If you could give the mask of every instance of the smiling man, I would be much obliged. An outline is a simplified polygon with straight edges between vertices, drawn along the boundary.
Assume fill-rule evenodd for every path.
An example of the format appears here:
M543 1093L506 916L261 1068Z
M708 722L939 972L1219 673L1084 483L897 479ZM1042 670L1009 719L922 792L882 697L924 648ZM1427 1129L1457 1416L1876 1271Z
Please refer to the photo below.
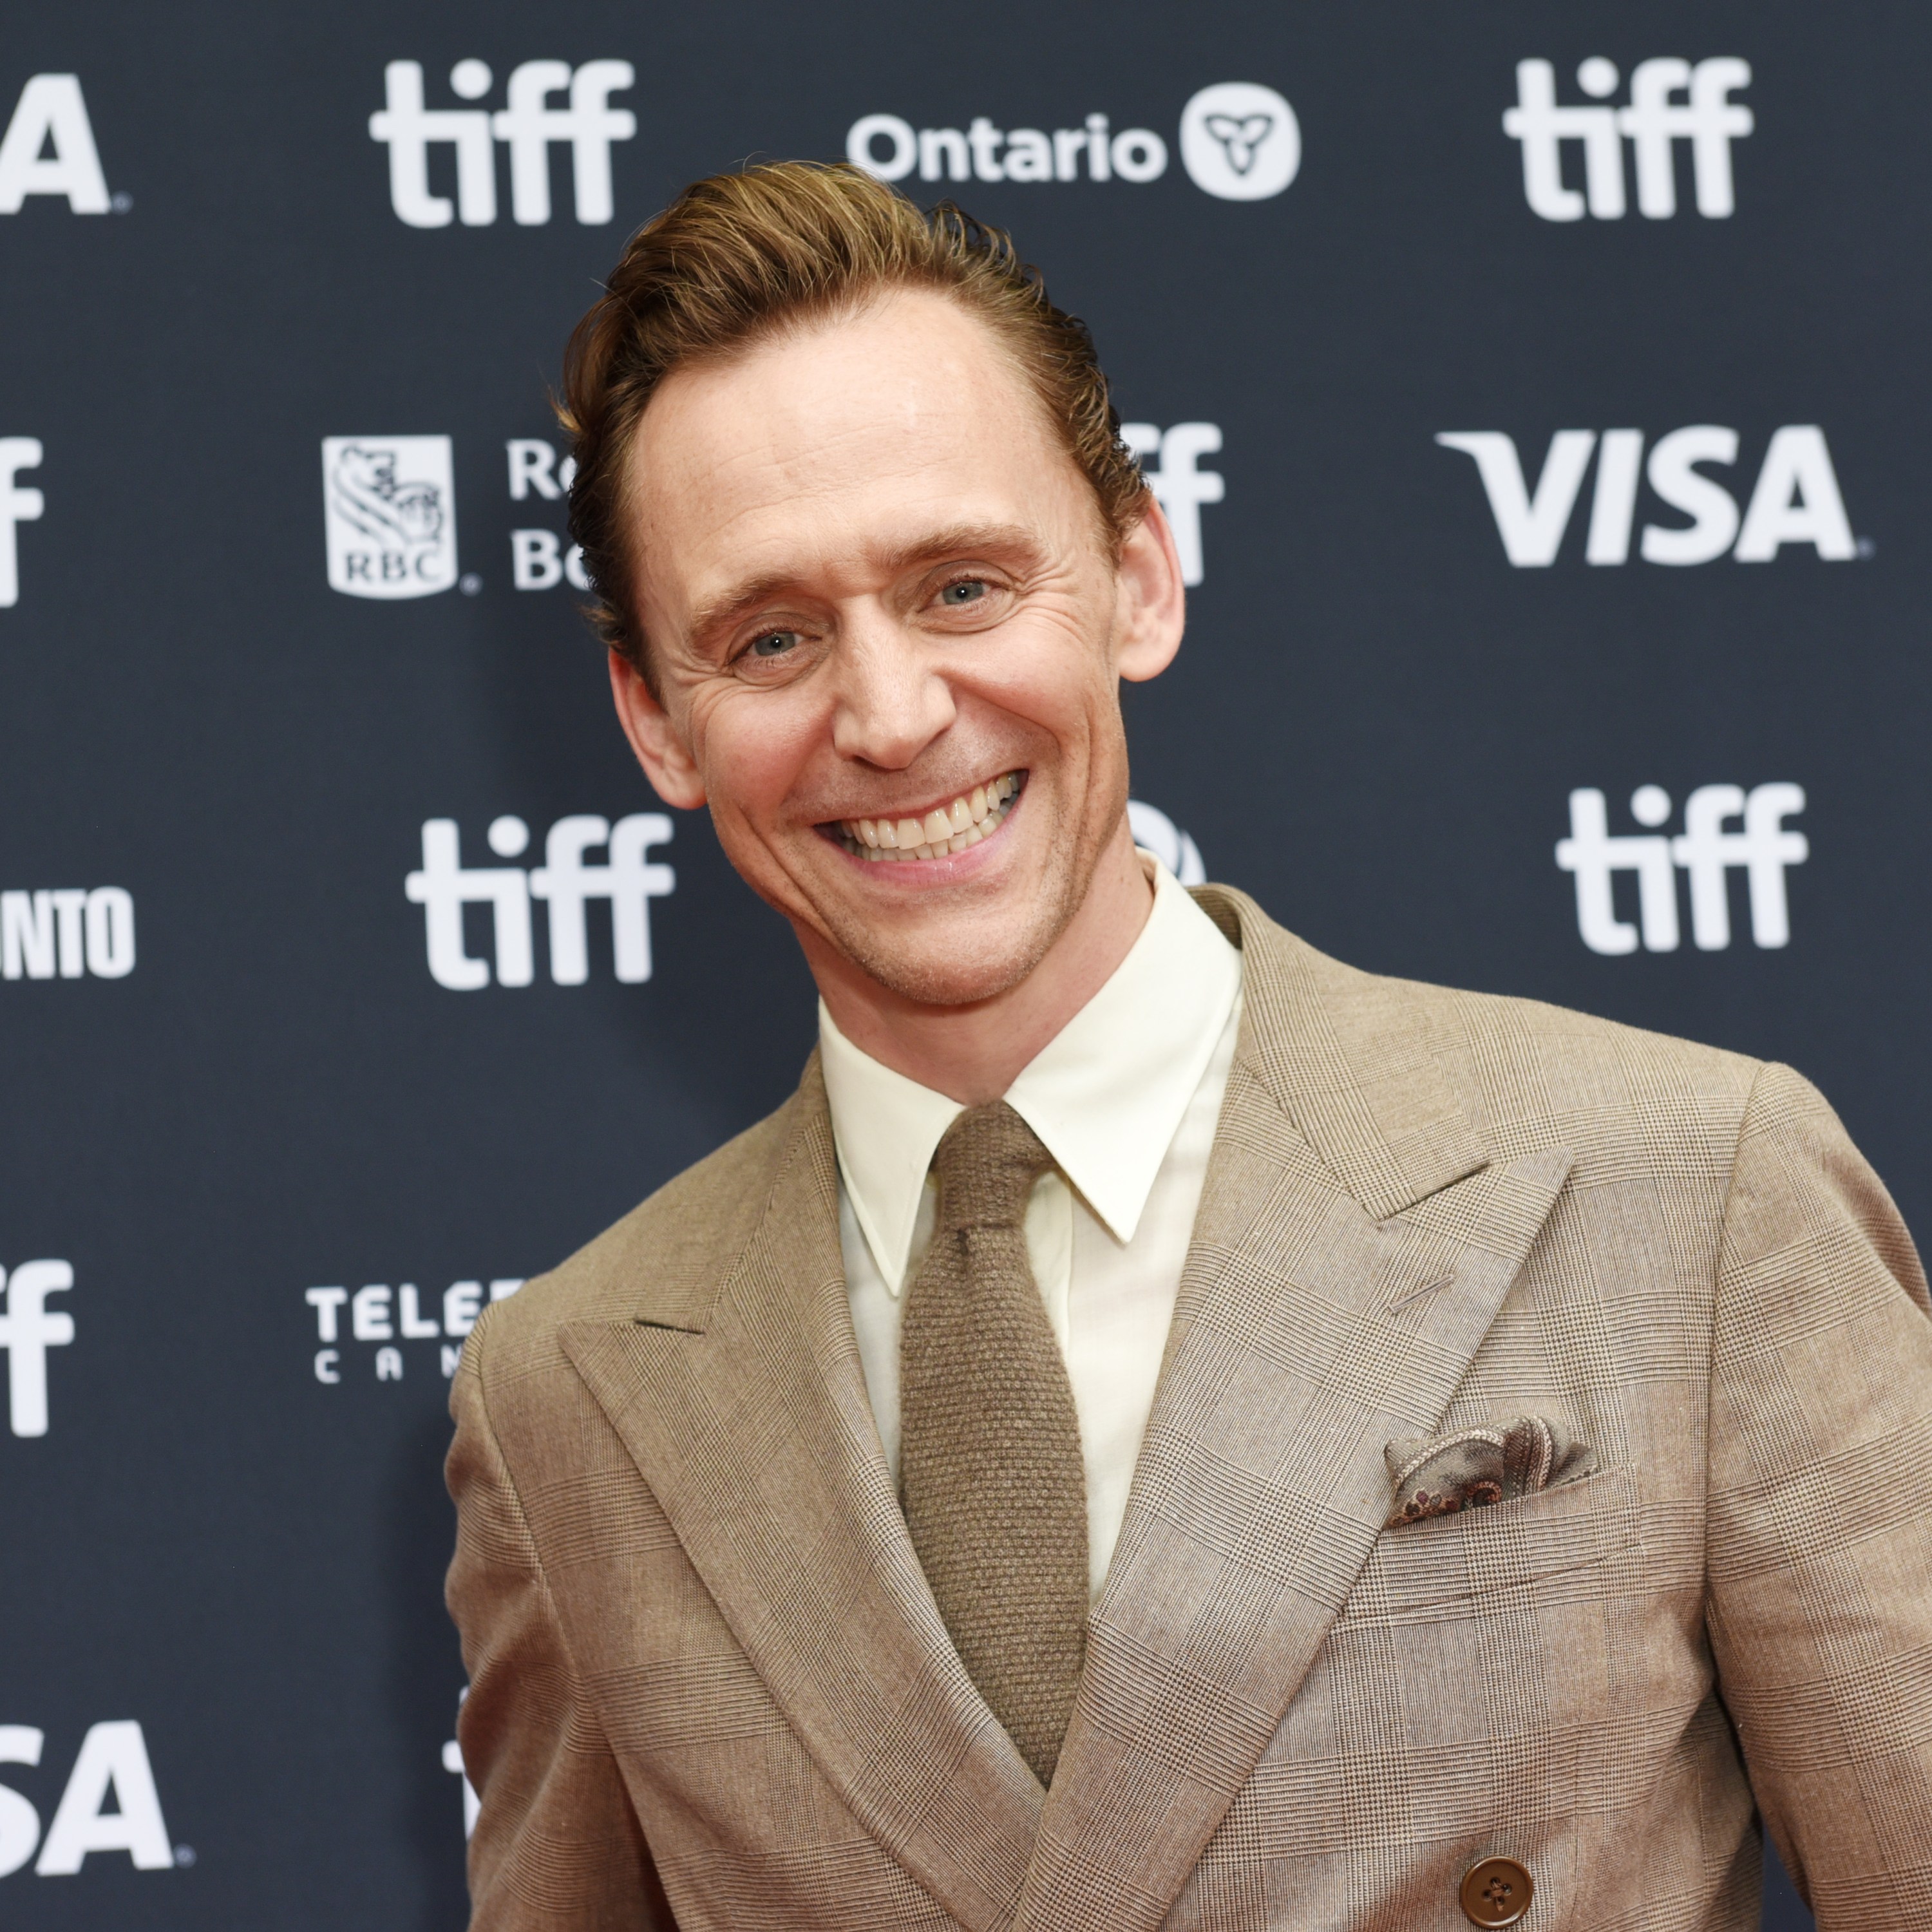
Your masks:
M1533 1005L1372 978L1324 958L1227 888L1185 892L1130 839L1119 680L1157 676L1180 645L1184 600L1172 537L1124 446L1090 340L998 235L848 170L785 164L700 182L639 233L572 343L566 396L579 459L572 517L596 583L619 717L659 794L710 814L734 866L796 932L820 992L820 1045L794 1098L477 1325L455 1381L454 1609L472 1678L460 1735L482 1804L471 1858L477 1927L1102 1928L1754 1924L1761 1808L1826 1926L1918 1925L1931 1909L1932 1331L1918 1260L1888 1200L1817 1094L1791 1072Z

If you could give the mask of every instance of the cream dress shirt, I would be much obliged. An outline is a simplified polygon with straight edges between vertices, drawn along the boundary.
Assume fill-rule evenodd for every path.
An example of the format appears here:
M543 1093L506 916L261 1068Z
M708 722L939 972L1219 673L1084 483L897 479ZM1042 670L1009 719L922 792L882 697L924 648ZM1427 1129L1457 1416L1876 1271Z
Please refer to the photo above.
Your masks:
M1112 978L1020 1073L1004 1097L1036 1132L1058 1165L1037 1183L1028 1207L1026 1236L1034 1274L1066 1362L1080 1427L1087 1486L1090 1589L1097 1594L1118 1538L1157 1378L1238 1031L1241 1003L1241 956L1162 866L1143 852L1156 896L1146 926ZM903 1294L932 1236L938 1190L928 1171L939 1142L962 1106L876 1061L846 1039L820 1003L821 1058L840 1168L840 1232L852 1312L869 1395L888 1465L896 1480L899 1437L898 1340Z

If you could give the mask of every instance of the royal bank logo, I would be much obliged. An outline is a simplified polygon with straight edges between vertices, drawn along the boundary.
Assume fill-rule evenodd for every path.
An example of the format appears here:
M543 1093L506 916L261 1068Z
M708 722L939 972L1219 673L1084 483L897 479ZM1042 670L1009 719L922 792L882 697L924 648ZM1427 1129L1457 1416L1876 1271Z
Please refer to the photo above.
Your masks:
M1557 867L1574 876L1579 935L1593 952L1613 956L1646 952L1675 952L1681 941L1678 873L1688 880L1693 942L1700 951L1726 950L1732 938L1732 875L1742 874L1753 944L1762 949L1781 949L1790 943L1790 928L1786 872L1809 857L1808 839L1784 822L1805 809L1806 793L1794 782L1773 782L1746 789L1723 782L1697 786L1684 800L1682 831L1672 837L1664 831L1674 808L1669 793L1654 784L1640 785L1630 796L1628 809L1642 832L1611 833L1605 794L1598 788L1580 788L1569 794L1570 832L1555 847ZM1626 874L1635 878L1636 922L1619 916L1616 881Z
M332 436L322 442L328 580L332 589L350 596L384 599L419 597L446 590L458 581L457 544L452 440L448 436Z
M1082 181L1144 185L1163 178L1170 164L1169 142L1161 134L1144 126L1114 129L1107 113L1093 111L1070 128L1004 129L986 115L974 116L964 127L918 128L892 112L862 116L847 131L845 152L849 161L883 180L1048 183ZM1178 140L1183 167L1196 186L1219 199L1255 201L1279 194L1294 179L1301 160L1300 133L1294 110L1280 93L1258 83L1228 81L1202 89L1186 104L1179 121Z

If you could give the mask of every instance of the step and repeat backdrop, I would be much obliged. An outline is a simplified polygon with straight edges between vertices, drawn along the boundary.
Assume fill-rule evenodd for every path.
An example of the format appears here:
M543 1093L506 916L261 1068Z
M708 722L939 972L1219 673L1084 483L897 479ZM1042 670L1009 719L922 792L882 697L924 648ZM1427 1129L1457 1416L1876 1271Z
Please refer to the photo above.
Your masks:
M1238 883L1316 944L1366 968L1551 1000L1792 1062L1822 1084L1916 1222L1932 1226L1927 608L1928 17L1922 8L1378 0L1276 8L831 4L128 5L19 7L0 46L0 1922L10 1928L454 1932L469 1798L451 1738L464 1677L440 1594L453 1522L440 1478L448 1378L476 1316L785 1094L812 1042L812 995L788 932L728 873L706 822L662 808L620 742L565 525L569 460L546 403L565 338L630 231L692 178L758 157L842 158L1008 226L1096 335L1192 586L1189 640L1173 672L1129 697L1138 829L1184 874ZM1772 1923L1807 1922L1773 1870Z

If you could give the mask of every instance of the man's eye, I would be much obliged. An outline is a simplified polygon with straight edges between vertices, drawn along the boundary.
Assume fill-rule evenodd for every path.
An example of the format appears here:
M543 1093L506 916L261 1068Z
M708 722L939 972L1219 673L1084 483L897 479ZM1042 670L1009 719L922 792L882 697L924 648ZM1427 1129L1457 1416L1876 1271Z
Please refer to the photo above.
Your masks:
M790 630L776 630L759 634L752 640L748 647L748 653L756 658L769 659L790 653L802 640L800 634Z
M948 608L961 608L982 599L987 593L988 586L982 580L963 580L946 586L940 593L939 600L943 606Z

